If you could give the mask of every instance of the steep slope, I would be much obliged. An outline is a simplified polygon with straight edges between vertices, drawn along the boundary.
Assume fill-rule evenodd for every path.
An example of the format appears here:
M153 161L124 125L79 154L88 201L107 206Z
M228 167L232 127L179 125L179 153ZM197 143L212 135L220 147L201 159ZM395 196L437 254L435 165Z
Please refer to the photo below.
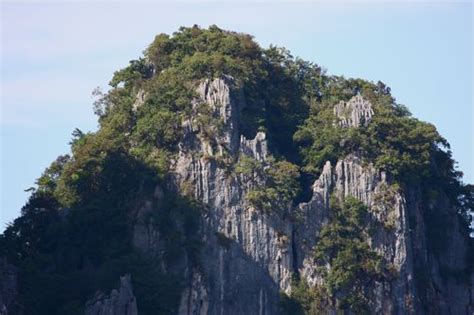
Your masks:
M472 186L461 184L459 172L455 170L448 144L431 125L417 121L391 95L386 85L325 75L319 66L292 57L286 50L273 47L263 50L247 35L224 31L214 26L205 31L197 27L183 28L172 36L158 35L140 60L131 61L130 66L115 73L111 83L112 89L95 103L101 129L88 135L76 130L71 146L72 156L59 157L38 180L38 187L18 218L0 238L1 255L18 268L2 263L0 275L10 275L5 285L16 290L1 290L2 314L312 314L343 312L361 314L472 314L474 307L473 241L469 237L469 212L474 202Z

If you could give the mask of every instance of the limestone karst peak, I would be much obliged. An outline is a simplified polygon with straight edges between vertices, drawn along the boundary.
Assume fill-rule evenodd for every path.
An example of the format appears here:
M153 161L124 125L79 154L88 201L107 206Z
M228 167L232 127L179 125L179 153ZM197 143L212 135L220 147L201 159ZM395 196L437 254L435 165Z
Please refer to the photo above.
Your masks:
M413 118L403 106L397 103L384 84L329 75L319 65L294 57L283 49L260 47L249 35L221 30L215 26L204 29L194 26L169 35L159 34L142 57L114 74L109 92L98 102L99 128L96 132L73 132L70 155L58 157L37 181L38 187L22 210L22 215L0 235L0 314L14 315L16 306L24 308L23 314L181 314L185 315L243 314L473 314L474 277L468 254L474 246L468 238L465 215L470 211L471 190L461 184L446 143L433 126Z

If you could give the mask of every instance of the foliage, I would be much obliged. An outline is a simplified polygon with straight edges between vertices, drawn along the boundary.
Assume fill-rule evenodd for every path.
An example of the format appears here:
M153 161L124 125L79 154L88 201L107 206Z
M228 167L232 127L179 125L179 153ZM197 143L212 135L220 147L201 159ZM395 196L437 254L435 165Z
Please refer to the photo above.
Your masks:
M215 26L204 29L194 26L190 28L182 28L171 36L159 34L145 52L145 59L151 63L156 71L153 81L165 76L172 82L172 77L181 76L184 81L193 82L207 78L230 76L236 79L236 85L242 87L247 103L241 114L240 126L243 134L249 138L254 136L259 129L268 131L281 154L296 159L292 136L298 125L302 123L308 112L308 107L304 100L319 97L319 85L322 84L323 72L319 66L293 57L287 50L273 46L266 50L261 48L249 35L221 30ZM152 83L144 87L162 87L162 84ZM168 86L165 90L173 90ZM185 103L190 104L188 98Z
M113 77L109 84L113 87L117 87L121 82L124 82L126 89L130 85L136 84L144 80L151 78L153 71L153 67L149 64L142 58L136 60L131 60L128 67L121 70L115 72Z
M152 44L148 48L145 53L146 58L152 62L158 72L171 67L175 67L187 74L190 78L217 77L224 73L233 76L246 79L250 79L254 77L253 69L261 69L261 61L258 57L261 53L259 46L253 41L250 35L224 31L215 26L211 26L208 30L204 30L196 26L189 28L183 27L171 37L165 34L161 34L157 36Z
M283 293L280 294L280 303L279 305L281 314L296 315L302 314L314 315L327 313L331 302L329 293L326 287L320 286L310 287L306 281L299 279L295 276L292 278L291 292L290 296Z
M315 257L321 266L329 265L329 269L322 269L326 280L325 284L330 294L337 299L339 309L349 309L357 314L367 313L372 302L371 296L374 283L389 279L390 274L383 264L382 257L369 247L367 241L369 237L368 218L369 214L367 208L357 199L350 197L341 202L333 195L330 204L331 210L329 223L322 228L315 249Z
M160 236L165 245L166 250L163 257L166 262L173 263L185 253L190 262L198 264L197 255L201 246L200 240L197 237L200 221L200 216L203 206L189 197L167 191L160 203L158 211L153 212L151 218L151 222L157 229L161 233Z
M129 130L129 114L116 108L116 117L109 116L102 120L102 128L96 133L85 134L75 129L71 143L72 157L66 156L59 157L43 174L37 181L38 187L22 210L22 214L0 237L1 255L20 268L21 276L19 299L28 314L82 314L85 301L93 296L96 290L100 289L106 292L115 287L120 276L129 272L134 282L134 287L141 312L148 313L173 314L178 306L180 294L180 276L162 273L157 268L160 262L150 262L148 257L142 257L131 245L131 226L134 214L133 210L141 200L152 194L151 190L164 176L164 167L156 167L143 156L134 156L124 130ZM168 259L175 251L174 246L188 253L189 257L195 257L200 245L193 239L197 226L196 211L179 200L171 191L166 196L173 199L156 212L157 220L173 222L157 226L164 236L175 235L166 239ZM163 158L157 148L146 158L159 160ZM186 228L185 235L178 233L179 225Z
M61 155L49 166L37 180L36 183L38 187L37 191L50 194L54 192L57 186L57 182L61 175L64 167L70 160L70 155Z
M462 173L457 171L448 142L439 134L434 126L411 117L409 112L403 105L397 104L390 93L390 89L380 82L376 84L358 79L347 80L341 77L333 77L327 79L321 88L322 94L320 100L312 102L309 116L294 134L294 139L298 144L303 164L304 171L315 176L319 175L326 161L335 162L353 152L367 161L371 161L377 169L385 170L397 182L404 188L410 185L419 185L424 191L424 195L433 190L443 191L465 220L465 224L469 221L468 214L473 204L470 186L465 186L461 181ZM371 102L375 113L367 127L351 128L342 128L335 123L337 120L333 112L334 106L340 99L345 101L359 92L363 97Z
M383 86L357 80L349 82L353 86L352 90L361 92L366 99L370 100L374 108L375 113L368 127L350 128L342 128L333 122L337 121L333 113L334 101L334 96L326 95L322 101L312 104L311 113L304 125L300 127L294 137L296 141L300 143L306 170L310 172L318 173L327 160L334 161L341 157L353 152L357 152L362 156L374 162L376 167L389 171L395 178L420 177L426 176L429 171L431 157L443 147L447 147L447 142L438 134L433 126L410 117L408 112L394 101L388 92ZM340 92L330 90L333 94L340 95Z
M215 112L211 113L210 107L206 104L200 107L200 111L197 117L196 121L204 137L205 137L209 140L213 141L221 136L224 128L224 122L222 118Z
M148 174L141 162L132 158L121 144L115 140L110 139L107 134L101 132L97 134L91 134L85 139L80 147L73 148L74 152L73 159L63 167L62 173L57 182L57 187L54 193L62 205L67 207L80 206L86 204L90 205L92 199L98 203L93 207L100 207L103 205L111 206L121 200L130 200L140 186L137 184L141 179L142 173ZM153 175L145 175L144 179Z
M264 173L264 165L260 162L252 157L243 154L239 156L239 159L235 168L235 170L236 174L245 176L252 179L254 182L260 175L261 177Z
M247 175L254 181L261 177L265 181L264 185L259 186L254 188L247 193L245 199L256 208L266 212L284 213L287 205L293 201L298 194L300 188L298 180L299 178L299 167L285 160L276 161L271 158L267 160L268 165L264 165L253 159L244 157L237 166L237 171Z
M140 170L133 161L122 162L118 160L125 157L120 155L104 162L104 168L94 174L98 177L111 180L108 184L99 181L97 192L86 185L74 187L78 197L69 209L63 209L50 190L50 183L33 193L29 201L22 211L23 215L10 225L0 238L0 255L4 256L21 270L19 299L27 314L82 314L86 299L91 298L98 289L108 292L117 285L117 281L122 274L131 274L139 308L145 314L173 314L178 306L181 289L180 276L172 274L164 274L157 268L161 263L142 256L131 245L132 206L143 196L149 194L142 187L153 187L152 180L146 173L146 169ZM188 257L195 259L199 246L194 239L198 225L196 208L172 193L167 191L167 201L155 213L155 221L166 246L166 256L162 259L174 259L184 251L188 252ZM44 174L50 174L57 166L55 162ZM186 234L179 233L179 226L183 226ZM109 163L119 163L112 167ZM113 177L113 173L120 178Z

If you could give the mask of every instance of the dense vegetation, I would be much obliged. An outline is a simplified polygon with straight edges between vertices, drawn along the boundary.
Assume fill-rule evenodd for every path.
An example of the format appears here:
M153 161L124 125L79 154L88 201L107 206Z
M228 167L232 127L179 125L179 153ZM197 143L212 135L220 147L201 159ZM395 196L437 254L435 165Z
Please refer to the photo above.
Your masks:
M236 169L236 174L244 175L244 181L258 182L259 179L263 179L263 185L255 187L246 194L245 198L251 205L260 210L268 213L273 212L281 215L286 214L289 207L298 194L300 189L298 180L299 176L299 167L285 160L276 161L273 157L269 157L265 163L260 162L248 156L242 155L239 159Z
M180 278L172 274L165 274L158 268L160 259L172 260L184 250L193 254L193 235L196 231L196 206L181 197L168 193L169 198L156 208L156 225L164 237L167 248L166 256L156 259L145 256L131 246L131 223L135 209L142 198L149 198L151 189L158 183L153 172L133 158L119 152L103 151L103 157L87 155L91 160L81 159L81 168L67 177L72 181L65 183L64 172L76 170L69 157L59 157L38 180L38 187L22 210L22 216L9 226L0 239L1 254L20 269L20 302L26 314L82 314L85 301L93 296L97 289L108 291L118 286L119 276L127 273L132 275L136 295L140 297L139 307L143 313L154 313L173 314L179 301L181 284ZM183 223L187 230L185 235L176 227ZM69 185L63 190L61 185ZM67 209L62 202L68 203Z
M359 201L352 197L346 198L343 203L333 197L331 201L330 221L321 231L315 250L315 257L323 267L326 262L331 266L329 270L325 270L327 282L327 289L331 295L337 297L339 309L349 309L358 314L368 312L369 306L373 301L373 295L374 284L389 279L389 269L384 263L382 257L369 247L367 240L370 236L369 217L369 210Z
M263 185L251 191L246 197L250 203L266 212L286 213L280 206L302 200L327 159L333 162L354 151L366 161L373 161L376 167L387 170L402 189L408 184L421 186L427 203L442 191L459 210L467 227L468 210L474 207L473 187L464 185L452 159L448 144L431 125L412 118L406 108L398 104L384 84L327 75L318 65L294 57L285 49L274 47L263 49L248 35L221 30L214 25L205 30L196 26L182 29L172 35L159 34L140 58L114 74L108 93L94 92L98 97L93 109L99 118L100 129L93 133L73 132L71 154L59 157L41 176L20 217L13 222L0 237L0 254L20 268L20 300L27 314L81 314L87 299L97 290L110 290L124 273L131 273L140 311L144 314L176 314L181 285L181 276L163 272L157 266L186 254L197 264L200 205L171 189L166 188L166 198L155 206L154 216L149 219L163 235L167 255L151 259L142 255L131 245L133 224L142 201L153 198L153 188L157 186L168 187L171 161L184 134L180 123L187 118L196 118L204 137L212 138L219 130L219 120L211 116L207 104L193 105L196 85L204 78L233 77L232 84L242 88L247 105L240 115L240 132L250 139L258 131L266 131L275 158L264 165L242 155L236 162L235 173L251 180L253 176L264 179ZM367 246L366 209L351 198L344 203L332 202L333 216L321 233L316 253L317 259L332 266L327 275L328 286L315 292L302 282L295 284L295 296L286 303L309 313L320 298L335 294L343 307L362 311L369 301L367 283L385 275L379 257ZM346 101L359 92L374 105L375 116L367 128L336 128L333 107L339 101ZM434 225L442 218L434 208L425 215ZM443 235L434 233L431 238L442 239Z
M373 291L376 283L390 280L394 275L389 265L384 262L383 258L368 245L367 240L371 235L371 230L369 217L370 213L365 205L353 197L348 197L343 201L338 200L336 196L332 196L330 203L330 220L322 229L318 237L318 241L314 251L314 256L320 267L320 276L326 279L325 284L311 288L303 280L295 279L294 284L295 289L290 297L286 297L285 304L282 306L286 313L291 314L297 313L316 314L323 313L328 306L332 306L340 310L349 310L356 314L366 314L370 312L370 306L374 301Z
M473 186L462 184L462 173L457 170L448 142L439 134L433 125L413 118L405 106L398 104L390 93L390 89L380 82L376 84L361 80L345 80L341 78L332 78L322 89L322 96L319 101L310 103L310 114L294 135L294 139L299 146L303 170L308 174L318 176L325 162L329 160L333 163L351 153L373 163L376 168L387 171L393 183L403 191L408 187L417 187L421 192L425 208L423 213L430 250L439 255L445 248L448 230L441 227L447 216L446 210L438 208L439 198L446 198L457 209L462 225L469 231L470 213L474 207ZM341 100L346 101L358 93L371 102L375 113L367 127L351 128L341 128L336 124L337 120L333 110L336 103ZM411 217L411 223L417 220Z

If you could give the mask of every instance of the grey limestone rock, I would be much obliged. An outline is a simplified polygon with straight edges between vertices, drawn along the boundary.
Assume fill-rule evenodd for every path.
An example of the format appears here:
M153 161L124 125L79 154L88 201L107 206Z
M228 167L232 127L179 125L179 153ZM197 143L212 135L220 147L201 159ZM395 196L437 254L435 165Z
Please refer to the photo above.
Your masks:
M320 176L312 185L312 197L308 201L286 209L298 220L290 220L277 214L265 213L254 208L246 201L246 193L264 183L264 178L244 176L228 170L243 156L251 157L266 167L271 154L265 132L258 132L252 140L241 135L239 129L240 111L246 106L242 91L231 77L202 80L197 89L198 98L194 102L194 107L206 102L224 124L213 140L204 137L199 127L190 119L183 121L184 135L177 157L173 162L173 181L182 191L206 205L207 209L202 218L201 234L203 245L199 269L185 263L181 267L187 283L183 291L179 314L277 314L280 292L291 293L291 275L298 274L311 285L322 284L325 280L318 274L313 252L318 233L327 222L329 211L329 199L332 193L341 198L351 195L359 199L369 207L373 224L377 227L372 238L368 240L370 246L382 255L397 276L390 283L380 282L375 289L375 305L371 312L375 314L467 314L472 307L472 284L441 279L441 271L446 265L465 270L465 262L455 261L455 257L463 259L467 241L462 239L456 219L452 219L448 251L445 258L434 257L427 246L423 215L424 204L417 188L402 189L392 183L389 175L353 154L332 164L327 162ZM363 127L369 124L374 113L371 104L359 95L335 106L334 111L341 127ZM159 236L152 228L142 224L137 226L134 239L137 247L147 249L159 247ZM416 283L416 269L427 263L429 292L419 292ZM451 218L456 218L453 207L447 203L438 206L445 208ZM429 296L437 298L427 307L427 300ZM145 213L152 208L145 206L141 211Z
M102 292L96 292L95 297L86 303L85 315L138 315L136 299L134 295L130 276L128 274L124 276L120 277L120 288L111 290L110 294L105 294Z
M374 113L371 103L366 100L360 95L356 95L347 102L342 101L337 104L334 108L334 113L338 119L339 125L343 127L356 127L367 126L370 122Z
M146 94L144 90L142 89L140 89L137 93L135 102L134 103L132 107L135 111L141 106L144 104L146 98Z
M238 126L239 114L245 103L238 90L231 91L232 79L227 77L219 79L204 81L199 87L200 102L205 102L217 111L224 123L222 134L218 135L218 150L210 150L206 139L202 138L197 130L191 127L187 129L186 141L182 145L175 166L176 179L179 184L191 183L193 197L209 206L209 210L203 221L204 240L203 259L204 274L197 279L193 274L190 287L185 290L185 297L179 310L184 314L252 314L276 314L278 306L278 294L280 289L289 287L292 266L290 237L291 231L289 224L276 216L263 215L246 203L245 195L257 182L246 181L241 177L228 174L225 169L219 166L217 159L222 158L224 150L233 161L243 154L263 162L267 160L268 150L265 133L261 132L257 133L254 139L249 140L239 134ZM206 307L189 306L189 302L194 300L199 296L200 303ZM196 155L196 150L202 154Z

